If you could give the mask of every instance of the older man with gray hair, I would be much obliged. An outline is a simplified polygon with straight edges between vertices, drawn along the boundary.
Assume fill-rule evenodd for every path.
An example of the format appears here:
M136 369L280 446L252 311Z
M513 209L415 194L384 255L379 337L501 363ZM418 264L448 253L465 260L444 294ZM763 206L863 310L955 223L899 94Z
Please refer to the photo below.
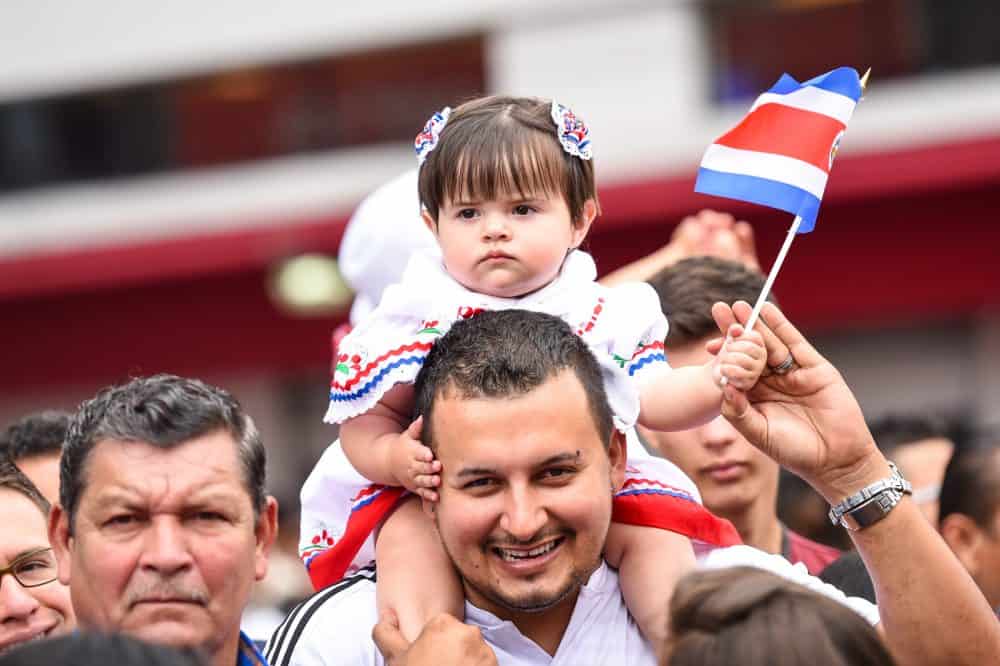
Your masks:
M49 523L50 538L58 559L60 580L68 585L81 628L109 632L124 632L152 642L203 650L213 666L224 666L266 663L239 627L240 618L255 581L265 577L269 551L277 531L277 502L265 494L265 451L253 422L229 393L198 381L169 375L156 375L106 389L82 405L69 427L61 462L60 503L53 508Z

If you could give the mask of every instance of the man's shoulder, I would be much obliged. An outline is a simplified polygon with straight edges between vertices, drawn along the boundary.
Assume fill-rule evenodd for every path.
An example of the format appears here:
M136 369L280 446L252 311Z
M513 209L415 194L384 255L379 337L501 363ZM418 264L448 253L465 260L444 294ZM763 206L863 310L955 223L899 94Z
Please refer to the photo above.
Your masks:
M325 666L382 664L371 637L371 631L377 620L375 600L375 571L367 567L356 574L318 592L297 605L273 633L264 650L264 655L270 666Z

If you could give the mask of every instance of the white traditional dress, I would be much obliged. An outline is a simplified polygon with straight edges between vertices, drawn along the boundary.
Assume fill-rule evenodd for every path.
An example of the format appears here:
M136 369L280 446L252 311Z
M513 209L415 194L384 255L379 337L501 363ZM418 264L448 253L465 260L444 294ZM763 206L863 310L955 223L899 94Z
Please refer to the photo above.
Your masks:
M568 323L593 351L601 366L606 391L617 429L631 433L639 414L639 386L659 373L670 371L662 346L668 327L654 289L642 282L611 288L596 283L596 267L590 255L576 250L568 256L557 278L540 290L520 298L498 298L470 291L448 275L437 256L418 254L411 259L400 283L387 288L377 309L342 340L338 349L326 421L337 424L368 411L397 383L413 383L434 343L457 321L487 310L522 309L556 315ZM369 482L351 466L337 441L327 449L303 487L300 553L317 590L374 561L373 531L405 491ZM637 442L630 446L626 482L614 499L614 521L653 526L681 533L712 545L729 545L740 542L734 527L703 509L692 481L670 462L650 457Z

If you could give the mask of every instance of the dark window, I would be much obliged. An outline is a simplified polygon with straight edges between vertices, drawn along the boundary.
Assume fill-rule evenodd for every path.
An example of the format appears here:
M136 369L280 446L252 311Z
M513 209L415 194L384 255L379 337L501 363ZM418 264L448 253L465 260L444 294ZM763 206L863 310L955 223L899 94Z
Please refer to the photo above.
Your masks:
M238 163L359 145L412 140L432 111L485 91L484 39L476 36L292 62L264 65L133 86L0 104L0 192L56 183L111 178Z
M854 66L860 72L871 66L874 81L929 72L1000 64L1000 16L994 0L713 0L704 5L703 14L710 35L714 98L719 101L740 101L754 97L771 86L784 71L803 81L841 65Z

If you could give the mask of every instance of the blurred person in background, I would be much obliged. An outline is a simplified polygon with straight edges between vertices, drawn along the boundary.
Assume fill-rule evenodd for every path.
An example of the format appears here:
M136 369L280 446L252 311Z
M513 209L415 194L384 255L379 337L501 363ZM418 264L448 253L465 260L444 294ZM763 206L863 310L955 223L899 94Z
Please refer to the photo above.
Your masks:
M747 567L733 567L724 569L693 572L680 581L670 603L671 630L663 666L813 666L820 664L827 666L891 666L895 663L873 627L855 612L803 586L766 571Z
M253 643L240 629L240 620L255 582L264 578L277 527L277 502L265 493L265 449L253 421L229 393L197 380L158 374L104 389L82 405L70 423L61 461L60 503L52 508L48 529L59 566L59 579L70 586L71 598L82 629L127 633L152 642L203 650L212 666L267 664Z
M753 229L747 221L738 221L731 214L706 209L683 218L673 231L669 242L659 249L600 278L601 285L612 286L631 281L649 281L655 274L685 258L703 256L711 256L740 263L750 270L760 272Z
M768 553L779 553L793 563L801 561L814 576L840 555L838 550L812 541L790 530L779 521L776 508L779 478L779 465L745 440L727 420L720 416L699 427L679 432L659 432L640 427L640 432L646 443L679 466L697 485L705 506L714 513L731 521L745 543ZM764 277L758 272L736 262L713 257L692 257L678 262L652 277L649 282L657 292L670 325L665 342L666 351L672 366L699 365L712 357L705 344L719 333L711 312L715 302L755 301L764 284Z
M0 453L0 652L4 652L15 646L42 638L56 636L72 630L76 625L68 588L57 579L58 572L46 530L46 521L50 506L31 481L9 460Z
M338 265L345 279L356 293L350 312L350 324L357 324L375 309L385 288L400 281L409 258L415 252L427 252L440 257L440 250L432 233L423 222L417 187L417 170L413 169L380 186L362 200L347 223L338 253Z
M995 435L958 448L946 469L941 487L939 528L941 535L975 581L994 610L1000 615L1000 437Z
M5 451L10 458L32 481L49 503L57 503L59 496L59 460L70 418L70 413L54 410L46 410L25 416L7 427L0 435L0 451Z
M913 485L913 498L932 525L938 525L939 497L946 467L956 448L944 421L915 413L911 414L891 414L872 423L871 430L876 442L885 455L896 464L904 475Z
M76 633L40 643L24 646L0 657L0 666L89 666L208 666L202 655L193 649L176 649L144 642L122 634Z
M313 591L306 571L298 555L298 519L297 502L280 500L278 512L278 534L269 556L267 576L255 586L249 603L243 615L241 624L245 633L263 644L294 606L310 595Z

